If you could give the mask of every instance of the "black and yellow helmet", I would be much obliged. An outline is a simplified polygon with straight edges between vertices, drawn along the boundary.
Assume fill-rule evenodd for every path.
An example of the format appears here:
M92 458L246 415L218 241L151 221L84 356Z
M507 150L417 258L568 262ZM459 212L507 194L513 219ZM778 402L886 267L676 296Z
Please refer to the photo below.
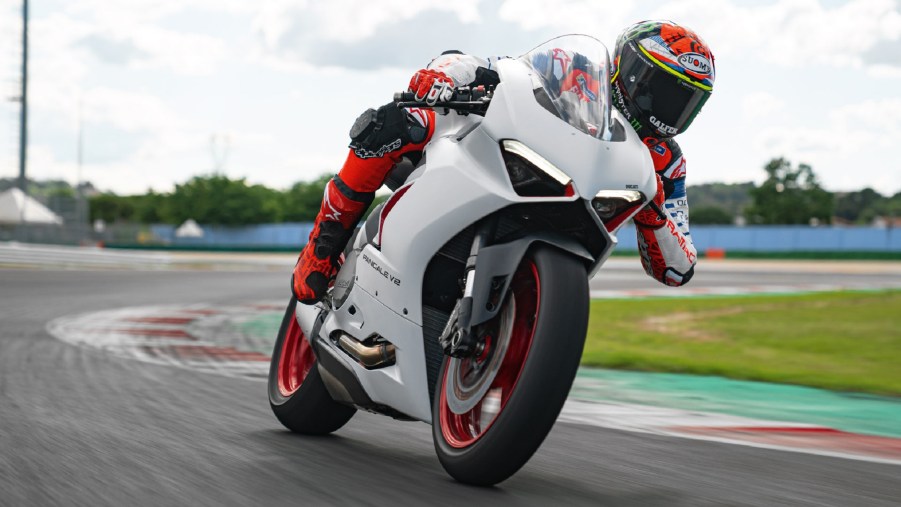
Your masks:
M612 87L613 102L626 117L641 137L670 138L687 129L711 94L715 77L714 57L702 39L691 30L668 21L643 21L626 28L618 38L614 49Z

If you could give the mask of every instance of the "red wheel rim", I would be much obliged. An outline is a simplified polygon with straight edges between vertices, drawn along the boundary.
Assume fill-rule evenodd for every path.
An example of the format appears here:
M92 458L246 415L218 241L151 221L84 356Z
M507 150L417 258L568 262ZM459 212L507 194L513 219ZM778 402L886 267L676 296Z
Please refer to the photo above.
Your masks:
M278 388L281 395L285 397L291 396L299 389L315 362L315 355L309 342L305 337L292 314L284 339L278 366Z
M505 304L514 304L514 317L506 352L496 375L483 398L468 412L458 414L451 410L446 397L449 367L445 369L440 388L439 411L439 423L444 440L453 448L464 448L473 444L485 434L503 410L512 395L524 366L533 340L539 307L540 287L537 269L532 259L524 259L514 275L511 285L512 298Z

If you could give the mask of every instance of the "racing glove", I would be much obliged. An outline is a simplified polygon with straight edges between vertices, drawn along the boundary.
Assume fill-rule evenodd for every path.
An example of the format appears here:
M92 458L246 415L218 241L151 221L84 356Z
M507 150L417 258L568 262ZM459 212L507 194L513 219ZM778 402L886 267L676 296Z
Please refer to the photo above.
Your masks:
M657 190L655 195L651 202L647 205L633 217L633 222L638 226L648 229L660 229L666 222L666 217L662 211L664 207L665 195L663 182L659 174L655 173L657 185ZM656 205L656 210L652 205Z
M455 87L452 79L442 72L427 69L423 69L416 72L411 79L409 85L409 90L414 93L414 97L416 101L424 101L429 105L433 105L439 101L448 101L452 98Z

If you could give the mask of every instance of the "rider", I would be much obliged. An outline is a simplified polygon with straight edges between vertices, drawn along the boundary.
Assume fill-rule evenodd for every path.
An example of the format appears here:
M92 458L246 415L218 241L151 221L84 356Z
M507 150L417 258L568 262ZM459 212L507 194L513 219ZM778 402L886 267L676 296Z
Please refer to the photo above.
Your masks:
M693 274L697 256L688 230L688 209L685 188L685 161L680 148L672 138L687 129L711 93L715 75L713 55L701 38L689 29L668 21L643 21L627 27L617 39L613 57L612 96L615 105L647 145L657 174L658 189L653 201L664 214L660 215L650 204L634 215L642 264L649 276L667 285L678 286L687 283ZM355 227L390 171L403 156L418 159L436 130L436 113L430 109L398 109L393 102L374 110L370 108L356 120L350 131L350 150L342 169L327 183L322 204L307 245L301 253L294 270L292 285L299 302L311 304L321 299L337 269L338 259ZM456 86L497 85L499 81L495 66L498 58L482 59L455 51L446 51L412 77L409 86L418 99L430 104L449 99Z

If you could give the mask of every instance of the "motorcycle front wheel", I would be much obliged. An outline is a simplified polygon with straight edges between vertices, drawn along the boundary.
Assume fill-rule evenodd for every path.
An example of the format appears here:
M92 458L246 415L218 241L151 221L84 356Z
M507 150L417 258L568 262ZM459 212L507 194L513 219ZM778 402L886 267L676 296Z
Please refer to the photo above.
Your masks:
M337 430L349 421L356 411L353 407L345 406L334 401L329 394L323 382L317 367L314 351L297 322L295 315L297 300L292 296L279 330L271 359L268 386L270 405L277 419L287 428L294 432L311 435L327 434Z
M457 359L446 357L436 386L432 414L433 439L440 462L447 472L460 482L485 486L496 484L510 477L530 459L551 429L567 397L580 361L587 327L589 294L585 266L576 258L552 247L541 245L529 251L515 271L503 309L481 331L485 337L483 349L472 358Z

